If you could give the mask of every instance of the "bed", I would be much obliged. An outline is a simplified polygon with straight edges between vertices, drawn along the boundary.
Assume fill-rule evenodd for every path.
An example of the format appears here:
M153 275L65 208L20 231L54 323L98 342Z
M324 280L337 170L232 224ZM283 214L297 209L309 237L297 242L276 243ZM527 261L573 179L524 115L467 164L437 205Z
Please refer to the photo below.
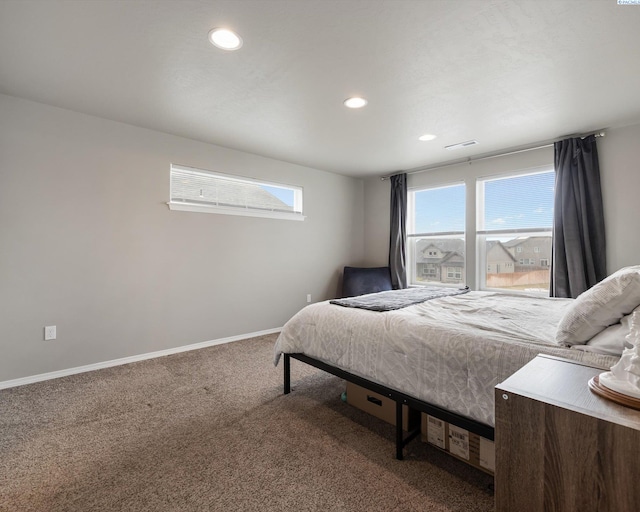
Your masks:
M292 358L314 366L395 400L398 419L405 404L493 440L494 414L494 387L540 353L575 360L607 370L620 359L630 315L640 304L640 266L623 268L574 300L492 292L469 291L463 294L435 298L399 309L382 312L338 305L328 301L307 306L285 324L275 344L275 365L284 355L285 393L290 392L290 362ZM418 434L414 432L404 439L401 427L396 426L396 456L401 459L403 447ZM380 292L377 296L397 292Z

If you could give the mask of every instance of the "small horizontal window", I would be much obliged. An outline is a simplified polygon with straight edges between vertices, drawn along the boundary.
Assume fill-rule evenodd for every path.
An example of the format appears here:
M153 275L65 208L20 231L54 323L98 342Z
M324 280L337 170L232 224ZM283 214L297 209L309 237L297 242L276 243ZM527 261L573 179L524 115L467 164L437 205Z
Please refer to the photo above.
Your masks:
M168 204L171 210L176 210L262 217L296 220L304 220L302 208L303 191L301 187L268 182L263 182L248 178L232 176L183 166L172 165L170 171L170 200Z

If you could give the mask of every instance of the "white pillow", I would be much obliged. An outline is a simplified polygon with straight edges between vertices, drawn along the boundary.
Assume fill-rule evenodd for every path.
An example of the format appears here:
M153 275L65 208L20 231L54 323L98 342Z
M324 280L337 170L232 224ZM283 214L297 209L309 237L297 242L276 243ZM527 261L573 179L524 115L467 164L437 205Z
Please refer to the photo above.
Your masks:
M626 337L630 334L631 328L631 321L632 313L623 317L620 322L606 328L597 334L584 345L574 345L572 348L585 351L617 356L621 356L625 346L630 346L629 342L626 341ZM633 312L640 311L640 307L637 307Z
M640 265L622 268L578 296L565 312L557 328L556 342L567 345L583 344L608 327L619 322L622 317L631 313L640 303Z

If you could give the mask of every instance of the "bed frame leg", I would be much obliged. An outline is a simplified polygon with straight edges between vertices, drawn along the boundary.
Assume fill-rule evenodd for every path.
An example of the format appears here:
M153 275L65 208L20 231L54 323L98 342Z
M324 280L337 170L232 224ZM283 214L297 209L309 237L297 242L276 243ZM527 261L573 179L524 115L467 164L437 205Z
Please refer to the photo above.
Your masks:
M291 390L291 386L290 365L290 355L285 353L284 356L284 394L289 394Z
M400 401L396 401L396 460L403 460L403 446L404 448L402 413L402 404Z

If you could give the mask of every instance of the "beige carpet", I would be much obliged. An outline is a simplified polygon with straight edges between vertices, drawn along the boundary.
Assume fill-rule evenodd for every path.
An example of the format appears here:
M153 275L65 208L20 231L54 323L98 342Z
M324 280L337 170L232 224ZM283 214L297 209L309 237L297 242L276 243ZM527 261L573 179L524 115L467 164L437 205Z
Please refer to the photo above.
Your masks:
M394 460L394 428L355 409L339 400L345 384L337 378L292 360L293 393L282 395L282 367L274 368L272 358L274 339L272 335L0 391L0 510L4 512L37 511L445 511L473 512L493 510L492 478L416 440L406 449L406 461Z

